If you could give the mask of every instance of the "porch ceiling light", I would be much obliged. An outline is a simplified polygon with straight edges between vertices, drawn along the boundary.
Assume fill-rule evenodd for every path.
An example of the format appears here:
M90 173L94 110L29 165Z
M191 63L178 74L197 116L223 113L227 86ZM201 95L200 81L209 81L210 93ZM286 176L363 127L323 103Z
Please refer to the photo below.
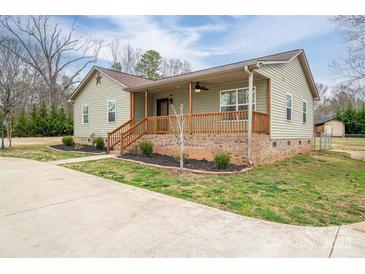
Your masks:
M204 86L200 86L199 82L197 82L195 86L195 92L198 93L203 90L208 90L208 88Z

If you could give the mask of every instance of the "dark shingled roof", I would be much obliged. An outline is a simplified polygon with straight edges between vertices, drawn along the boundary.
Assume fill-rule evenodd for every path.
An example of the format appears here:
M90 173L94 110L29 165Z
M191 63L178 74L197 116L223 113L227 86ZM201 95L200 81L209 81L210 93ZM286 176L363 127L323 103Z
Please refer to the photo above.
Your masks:
M110 69L97 66L95 66L96 69L102 72L107 75L111 78L128 87L132 87L144 84L146 84L153 81L147 79L136 76L130 74L124 73Z
M274 62L279 62L283 61L283 62L291 60L294 57L302 51L301 49L298 49L290 51L281 53L280 53L262 57L257 58L258 61L262 61L269 62L273 61Z

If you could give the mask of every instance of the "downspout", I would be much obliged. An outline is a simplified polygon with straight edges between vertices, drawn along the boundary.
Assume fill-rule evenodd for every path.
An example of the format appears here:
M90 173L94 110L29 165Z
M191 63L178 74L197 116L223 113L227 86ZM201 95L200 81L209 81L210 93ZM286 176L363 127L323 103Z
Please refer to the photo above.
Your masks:
M252 106L253 96L253 73L254 69L250 70L249 66L245 64L244 69L245 73L248 75L249 79L249 83L248 110L248 124L247 143L247 158L249 165L253 165L252 148L252 132L253 110Z

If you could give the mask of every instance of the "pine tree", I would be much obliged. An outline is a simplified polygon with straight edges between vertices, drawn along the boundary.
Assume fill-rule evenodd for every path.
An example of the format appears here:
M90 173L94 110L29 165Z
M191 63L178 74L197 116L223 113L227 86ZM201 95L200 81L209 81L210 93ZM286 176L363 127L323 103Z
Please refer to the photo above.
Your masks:
M73 119L70 113L69 113L67 117L66 124L65 122L66 126L65 135L73 135Z
M15 124L14 129L13 135L19 137L26 137L30 136L31 132L30 131L30 121L27 117L24 109L23 108Z
M362 107L359 111L359 113L358 118L359 116L360 132L361 134L365 134L365 102L362 103Z
M58 119L59 123L58 132L58 136L68 135L67 132L67 120L65 112L63 107L61 107L58 112Z
M63 122L59 121L58 110L55 105L52 105L50 109L49 114L47 117L47 128L48 132L47 136L58 136L61 127L62 127L61 123Z
M35 104L33 104L31 114L29 121L29 136L39 136L39 134L37 126L37 116L38 110Z
M49 123L48 116L48 110L45 103L46 102L42 102L40 108L38 109L36 125L37 131L39 136L49 136L49 128L48 121Z
M120 62L116 62L112 64L111 69L121 72L122 72L122 66Z
M159 70L160 72L162 62L162 58L160 54L156 51L152 50L149 50L141 56L141 58L138 63L136 67L136 70L138 75L146 78L152 80L156 80L160 79Z

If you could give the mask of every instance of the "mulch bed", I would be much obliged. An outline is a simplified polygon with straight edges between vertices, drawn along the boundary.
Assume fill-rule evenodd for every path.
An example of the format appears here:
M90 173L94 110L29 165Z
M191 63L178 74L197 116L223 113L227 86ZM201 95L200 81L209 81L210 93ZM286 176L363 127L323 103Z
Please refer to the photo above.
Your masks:
M74 146L55 145L53 145L49 147L51 147L59 150L71 152L78 152L93 153L97 153L102 154L106 153L106 149L104 150L99 150L94 147L95 146L89 145L83 145L77 150L74 149Z
M204 171L223 172L225 171L234 172L240 171L248 166L244 165L239 165L229 164L226 169L217 169L214 163L206 160L184 159L184 168L192 169L197 170ZM159 165L163 166L178 167L180 166L179 162L175 160L175 158L171 156L162 155L158 154L154 154L150 156L131 154L124 154L121 158L133 160L151 164Z

